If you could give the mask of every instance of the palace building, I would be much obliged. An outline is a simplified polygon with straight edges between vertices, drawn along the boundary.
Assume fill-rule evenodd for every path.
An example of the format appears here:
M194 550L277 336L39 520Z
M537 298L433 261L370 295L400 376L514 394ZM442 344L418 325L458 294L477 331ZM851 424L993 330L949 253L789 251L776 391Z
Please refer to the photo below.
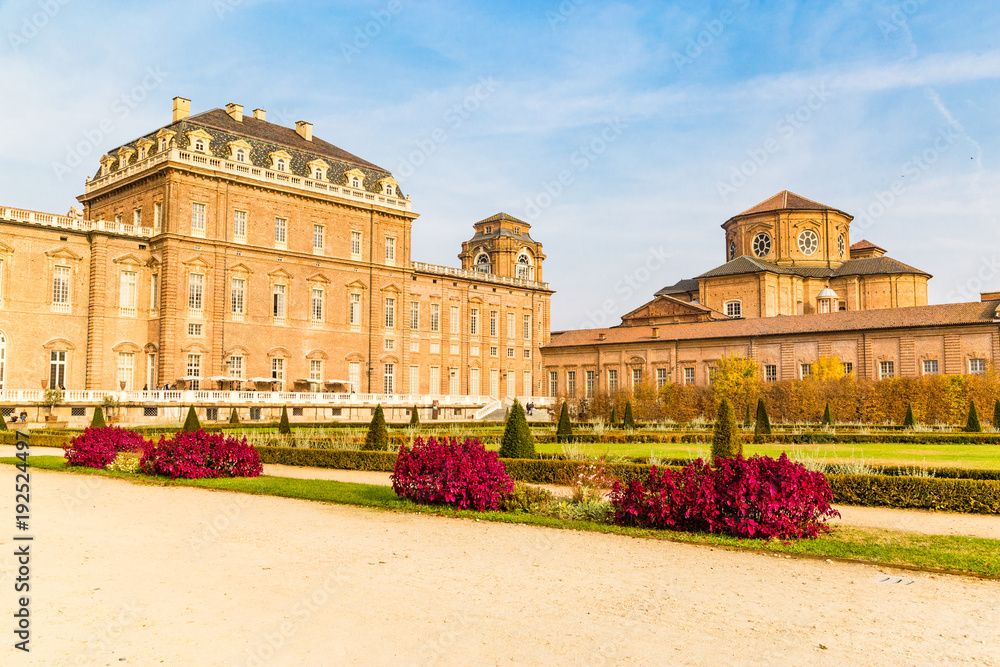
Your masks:
M331 391L388 394L532 396L543 386L540 347L548 341L550 288L543 280L543 247L530 236L530 224L502 213L474 223L475 235L461 246L461 269L410 261L413 222L418 216L390 172L314 136L311 123L299 121L293 129L269 122L263 109L246 115L238 103L191 116L189 100L175 97L172 122L105 154L79 200L83 206L63 216L0 207L0 390L63 386L69 390L135 390L169 385L192 389L261 387L281 391Z
M723 223L727 262L692 279L686 279L657 291L650 301L624 316L617 327L551 333L551 342L543 348L548 396L588 397L599 391L614 391L648 381L657 383L710 384L717 359L733 352L758 361L764 381L806 378L819 356L838 356L848 371L867 378L939 374L981 373L1000 360L1000 293L985 293L981 302L927 306L927 282L931 275L887 256L884 249L864 239L851 244L851 215L785 190Z

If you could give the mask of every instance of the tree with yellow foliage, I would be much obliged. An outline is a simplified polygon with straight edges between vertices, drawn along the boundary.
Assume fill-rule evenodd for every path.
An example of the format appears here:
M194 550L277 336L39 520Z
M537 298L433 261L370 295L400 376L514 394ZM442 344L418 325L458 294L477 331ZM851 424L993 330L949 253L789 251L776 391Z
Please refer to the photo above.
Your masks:
M836 380L845 377L845 367L838 357L834 356L821 356L812 365L812 377L817 380Z
M760 365L755 361L742 356L736 353L721 357L716 363L712 388L715 405L718 406L725 397L741 412L758 397L761 391Z

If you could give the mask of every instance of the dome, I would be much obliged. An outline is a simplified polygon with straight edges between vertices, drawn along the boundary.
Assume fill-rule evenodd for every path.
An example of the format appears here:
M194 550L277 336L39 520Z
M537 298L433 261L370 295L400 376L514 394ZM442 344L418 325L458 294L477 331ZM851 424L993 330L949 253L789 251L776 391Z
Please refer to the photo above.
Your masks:
M830 287L826 287L817 295L817 299L839 299L839 297Z

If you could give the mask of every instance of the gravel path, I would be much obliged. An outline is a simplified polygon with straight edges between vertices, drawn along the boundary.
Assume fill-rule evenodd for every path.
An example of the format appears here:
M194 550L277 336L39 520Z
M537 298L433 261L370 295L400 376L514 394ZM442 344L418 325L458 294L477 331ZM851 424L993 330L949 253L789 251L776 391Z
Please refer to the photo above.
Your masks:
M371 510L298 500L179 487L139 485L120 480L36 471L32 472L31 654L14 656L8 640L3 664L88 665L135 665L532 664L686 664L696 665L857 664L1000 665L1000 586L996 582L903 572L865 566L785 558L619 536ZM0 469L0 513L12 517L14 469ZM13 549L7 533L0 538L3 570L10 577ZM9 619L15 600L9 581L3 583L0 610Z

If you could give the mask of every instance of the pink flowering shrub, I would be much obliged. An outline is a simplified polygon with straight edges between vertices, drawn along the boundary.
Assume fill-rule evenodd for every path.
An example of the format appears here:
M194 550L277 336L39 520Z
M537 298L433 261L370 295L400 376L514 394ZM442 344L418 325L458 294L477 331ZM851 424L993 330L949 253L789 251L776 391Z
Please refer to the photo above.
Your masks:
M109 464L113 462L119 453L142 450L147 444L146 440L138 433L115 426L87 427L83 433L73 438L62 446L69 466L83 466L95 468L104 468Z
M778 460L762 456L717 459L714 469L700 459L677 471L653 467L644 483L636 478L627 485L615 482L611 496L615 524L711 533L722 533L749 538L814 538L822 531L829 531L826 520L840 514L830 506L832 492L826 479L821 473L808 471L800 464L792 463L784 453Z
M432 436L425 442L421 437L415 440L412 449L402 446L396 461L392 479L393 489L399 495L420 504L448 504L463 509L474 509L480 511L499 509L501 501L512 492L514 485L496 452L487 451L478 439L466 439L460 442L453 438L438 440Z
M231 477L255 477L261 474L262 466L258 452L248 444L246 438L238 439L217 433L208 433L203 430L192 432L180 431L170 438L162 436L158 443L147 443L140 464L140 471L150 474L189 479Z

